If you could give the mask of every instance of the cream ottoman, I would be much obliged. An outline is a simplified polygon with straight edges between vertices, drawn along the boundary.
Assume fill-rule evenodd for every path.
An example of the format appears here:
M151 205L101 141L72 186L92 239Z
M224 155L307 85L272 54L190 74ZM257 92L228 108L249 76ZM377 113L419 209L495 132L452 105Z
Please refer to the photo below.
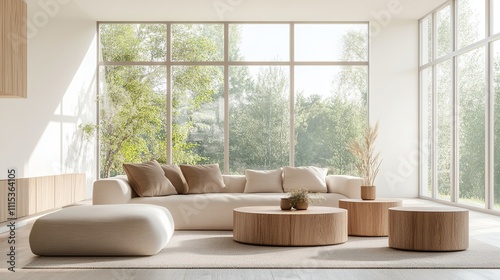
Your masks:
M174 232L174 222L170 213L166 208L152 205L137 204L82 206L65 208L57 212L41 217L35 221L29 236L29 241L32 252L37 255L64 256L116 256L153 255L157 253L167 244Z

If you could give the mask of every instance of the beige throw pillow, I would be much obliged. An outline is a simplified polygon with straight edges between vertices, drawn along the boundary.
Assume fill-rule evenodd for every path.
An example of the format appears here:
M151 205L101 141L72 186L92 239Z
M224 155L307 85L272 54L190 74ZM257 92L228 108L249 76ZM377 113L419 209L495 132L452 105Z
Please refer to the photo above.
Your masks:
M311 192L327 193L327 187L326 182L327 168L320 168L312 166L307 167L284 167L283 171L284 175L283 184L283 189L286 191L299 188L306 189Z
M180 165L180 167L188 185L188 194L212 193L216 193L221 192L225 187L222 175L219 168L219 164L211 164L209 165Z
M245 170L246 183L244 193L283 193L282 182L282 169L270 170L250 170Z
M161 165L165 175L170 182L172 183L176 190L178 194L184 194L188 193L188 186L183 174L179 166L174 164L169 164L171 165Z
M157 161L151 161L138 164L123 164L123 168L127 174L128 180L131 186L137 194L142 197L163 196L177 194L175 188L165 175L163 170Z

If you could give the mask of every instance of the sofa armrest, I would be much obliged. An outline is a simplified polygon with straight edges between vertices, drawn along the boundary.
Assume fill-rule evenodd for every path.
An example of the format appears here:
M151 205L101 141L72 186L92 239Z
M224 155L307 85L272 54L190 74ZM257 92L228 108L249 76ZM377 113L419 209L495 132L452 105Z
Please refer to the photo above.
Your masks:
M326 178L327 187L329 193L338 193L352 199L357 198L361 198L361 191L362 179L358 177L343 175L328 175Z
M93 187L93 196L92 200L94 205L107 204L124 204L129 202L133 196L133 191L126 177L117 176L119 177L106 178L98 180L94 182Z

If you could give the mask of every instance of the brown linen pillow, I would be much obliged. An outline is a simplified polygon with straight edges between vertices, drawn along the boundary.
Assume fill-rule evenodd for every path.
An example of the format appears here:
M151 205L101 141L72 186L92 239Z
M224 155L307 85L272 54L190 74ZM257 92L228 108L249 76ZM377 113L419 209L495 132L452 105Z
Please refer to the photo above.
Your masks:
M222 175L219 168L219 164L211 164L209 165L180 165L180 167L188 185L188 194L212 193L216 193L221 192L225 187Z
M177 194L175 188L165 175L163 170L157 161L151 161L137 164L130 164L124 163L123 168L126 173L131 186L137 194L142 197L163 196Z
M179 166L174 164L170 164L168 165L161 165L165 175L175 188L178 194L187 194L188 192L188 186L183 174Z

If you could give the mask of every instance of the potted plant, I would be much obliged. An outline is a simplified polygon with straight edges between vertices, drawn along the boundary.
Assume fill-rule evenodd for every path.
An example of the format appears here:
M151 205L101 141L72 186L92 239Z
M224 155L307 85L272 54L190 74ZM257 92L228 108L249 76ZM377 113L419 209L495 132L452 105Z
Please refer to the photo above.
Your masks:
M365 200L372 200L376 198L376 188L373 184L378 173L381 162L380 156L380 152L375 152L374 147L374 143L378 134L379 123L377 122L374 127L368 126L365 130L363 137L360 141L353 141L350 146L349 149L356 159L356 167L358 174L363 180L361 188L361 198Z
M295 208L297 210L304 210L308 209L309 203L313 203L322 200L324 200L324 197L319 194L310 194L308 190L300 188L301 189L293 189L288 191L288 199L290 202L291 207Z

